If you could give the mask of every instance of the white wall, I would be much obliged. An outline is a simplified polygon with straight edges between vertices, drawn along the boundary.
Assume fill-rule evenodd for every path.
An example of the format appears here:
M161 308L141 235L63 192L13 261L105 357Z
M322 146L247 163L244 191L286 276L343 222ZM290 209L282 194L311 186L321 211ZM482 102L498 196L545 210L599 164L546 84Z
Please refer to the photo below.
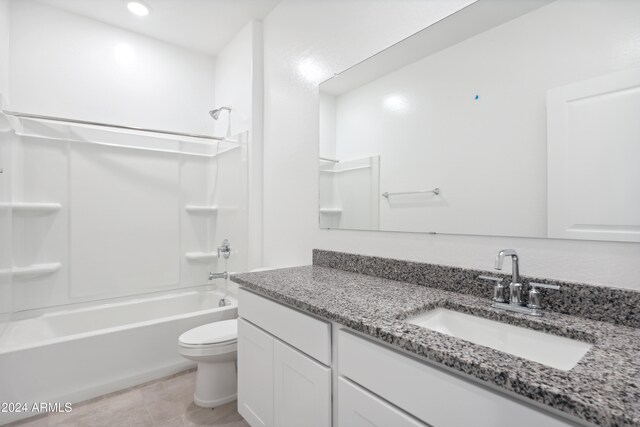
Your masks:
M263 85L262 48L262 23L253 20L243 28L224 48L216 57L215 74L215 109L224 106L231 106L233 110L230 117L224 110L215 125L216 135L234 135L249 131L247 153L247 160L249 169L248 224L248 234L251 244L248 250L248 269L262 266L262 139L263 135L262 112Z
M310 264L312 247L474 268L491 269L495 255L500 248L513 247L520 251L523 274L640 289L640 244L453 235L434 235L382 232L320 230L318 226L318 112L319 98L317 85L321 81L430 24L439 18L462 7L466 2L416 1L381 1L368 3L365 9L359 0L311 2L284 0L264 21L265 61L265 91L264 264L275 266Z
M151 128L200 133L212 133L214 124L207 111L212 108L214 91L214 61L212 57L197 53L29 0L13 0L11 4L11 108L18 111Z
M7 96L9 88L9 0L0 0L0 108L4 107L2 99ZM10 159L11 137L7 132L8 122L0 117L0 168L4 170L0 177L0 205L8 203L11 198L11 192L9 169L6 159ZM0 271L11 269L11 210L0 208ZM12 284L11 275L0 275L0 336L13 310L12 299Z
M10 4L9 0L0 0L0 94L6 99L9 94L9 77L10 55L9 56L10 48Z
M545 237L547 233L547 139L546 105L548 89L640 66L640 45L632 46L611 59L611 53L627 43L629 33L639 32L640 2L617 1L589 2L578 7L573 0L558 1L477 35L337 97L337 158L346 159L381 154L381 191L407 191L440 187L440 196L426 195L380 199L380 230L411 231L504 236ZM606 182L606 169L599 172L589 168L587 173L597 181ZM589 195L589 200L603 205L603 200ZM606 204L602 207L614 210L615 203ZM324 104L321 97L321 130ZM561 183L549 182L552 187Z
M232 134L249 131L251 124L251 116L253 61L253 34L258 23L252 22L243 28L221 51L216 57L215 72L215 107L232 106L230 130ZM220 114L219 120L215 122L216 135L227 135L229 123L229 114L225 111Z

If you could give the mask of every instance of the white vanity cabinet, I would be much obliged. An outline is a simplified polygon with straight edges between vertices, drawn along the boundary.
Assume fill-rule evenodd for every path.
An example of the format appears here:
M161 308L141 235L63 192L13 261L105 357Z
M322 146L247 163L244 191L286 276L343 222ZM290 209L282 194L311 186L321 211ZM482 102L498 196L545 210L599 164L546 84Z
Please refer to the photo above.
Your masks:
M238 411L252 427L331 427L458 427L463 426L486 427L561 427L590 425L577 420L572 421L542 406L531 404L460 375L440 366L403 353L387 345L360 335L341 326L318 319L241 288L239 294L238 353Z
M332 325L242 289L239 294L238 347L238 411L252 427L267 426L290 427L331 427L331 386L332 376L330 366L331 344L330 337Z
M238 322L238 411L252 427L267 426L273 426L273 414L274 406L272 397L274 380L273 376L274 368L274 341L273 337L240 318Z
M282 342L275 340L274 345L274 422L275 426L292 427L300 426L319 427L329 427L331 423L331 370Z
M344 330L340 330L337 336L339 380L348 379L384 400L386 405L394 409L400 409L421 421L435 427L456 427L463 426L486 427L511 427L516 425L520 427L565 427L577 425L544 410L524 403L505 394L486 387L436 366L405 355L393 349ZM346 422L338 427L351 427L351 422ZM409 420L402 424L398 421L397 425L424 425L422 424L407 424ZM339 405L343 405L343 396L339 394ZM379 425L361 423L359 425ZM342 385L338 392L342 393Z
M426 425L357 385L343 377L338 378L338 426L343 427L427 427Z

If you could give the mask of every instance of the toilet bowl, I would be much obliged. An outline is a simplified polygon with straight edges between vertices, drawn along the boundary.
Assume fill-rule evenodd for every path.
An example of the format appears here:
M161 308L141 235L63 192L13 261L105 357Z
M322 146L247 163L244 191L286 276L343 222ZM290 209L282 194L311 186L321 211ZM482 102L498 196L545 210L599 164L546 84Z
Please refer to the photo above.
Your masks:
M237 396L237 319L231 319L212 323L197 327L182 334L179 338L179 353L184 357L198 363L196 379L196 387L194 395L194 403L200 407L213 408L235 400Z

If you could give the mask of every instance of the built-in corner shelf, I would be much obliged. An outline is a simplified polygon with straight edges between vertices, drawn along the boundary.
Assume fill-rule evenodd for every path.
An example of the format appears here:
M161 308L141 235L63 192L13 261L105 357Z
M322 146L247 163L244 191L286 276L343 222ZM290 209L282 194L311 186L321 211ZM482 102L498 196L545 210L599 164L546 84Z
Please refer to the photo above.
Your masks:
M203 214L208 215L215 214L218 210L218 206L214 205L187 205L186 204L185 209L188 213L195 214Z
M370 165L363 165L361 166L356 166L348 168L339 169L335 170L331 169L320 169L319 172L324 173L331 173L333 174L345 172L359 170L363 169L367 169L371 167Z
M40 264L35 264L23 267L14 267L11 269L0 270L0 276L6 276L11 275L15 279L30 279L55 273L55 272L59 271L62 265L61 263L44 263Z
M185 254L186 261L195 262L203 262L201 263L212 261L218 258L217 252L189 252Z
M59 211L62 207L60 203L31 203L25 202L23 203L16 202L8 204L14 213L18 214L39 215L48 214L53 213Z
M320 212L321 214L332 215L336 215L341 214L343 210L339 208L320 208Z

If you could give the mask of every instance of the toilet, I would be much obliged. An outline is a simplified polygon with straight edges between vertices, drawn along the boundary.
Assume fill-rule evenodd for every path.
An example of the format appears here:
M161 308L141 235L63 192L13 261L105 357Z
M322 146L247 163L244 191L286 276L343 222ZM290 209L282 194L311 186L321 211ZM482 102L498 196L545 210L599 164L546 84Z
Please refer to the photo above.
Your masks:
M198 363L196 379L196 389L194 395L194 403L200 407L213 408L235 400L237 395L237 319L219 321L194 328L179 336L179 353L184 357ZM256 272L274 270L270 267L252 269L250 272Z
M179 353L184 357L198 363L194 403L200 407L213 408L235 400L237 396L237 319L231 319L212 323L197 327L182 334L179 338Z

